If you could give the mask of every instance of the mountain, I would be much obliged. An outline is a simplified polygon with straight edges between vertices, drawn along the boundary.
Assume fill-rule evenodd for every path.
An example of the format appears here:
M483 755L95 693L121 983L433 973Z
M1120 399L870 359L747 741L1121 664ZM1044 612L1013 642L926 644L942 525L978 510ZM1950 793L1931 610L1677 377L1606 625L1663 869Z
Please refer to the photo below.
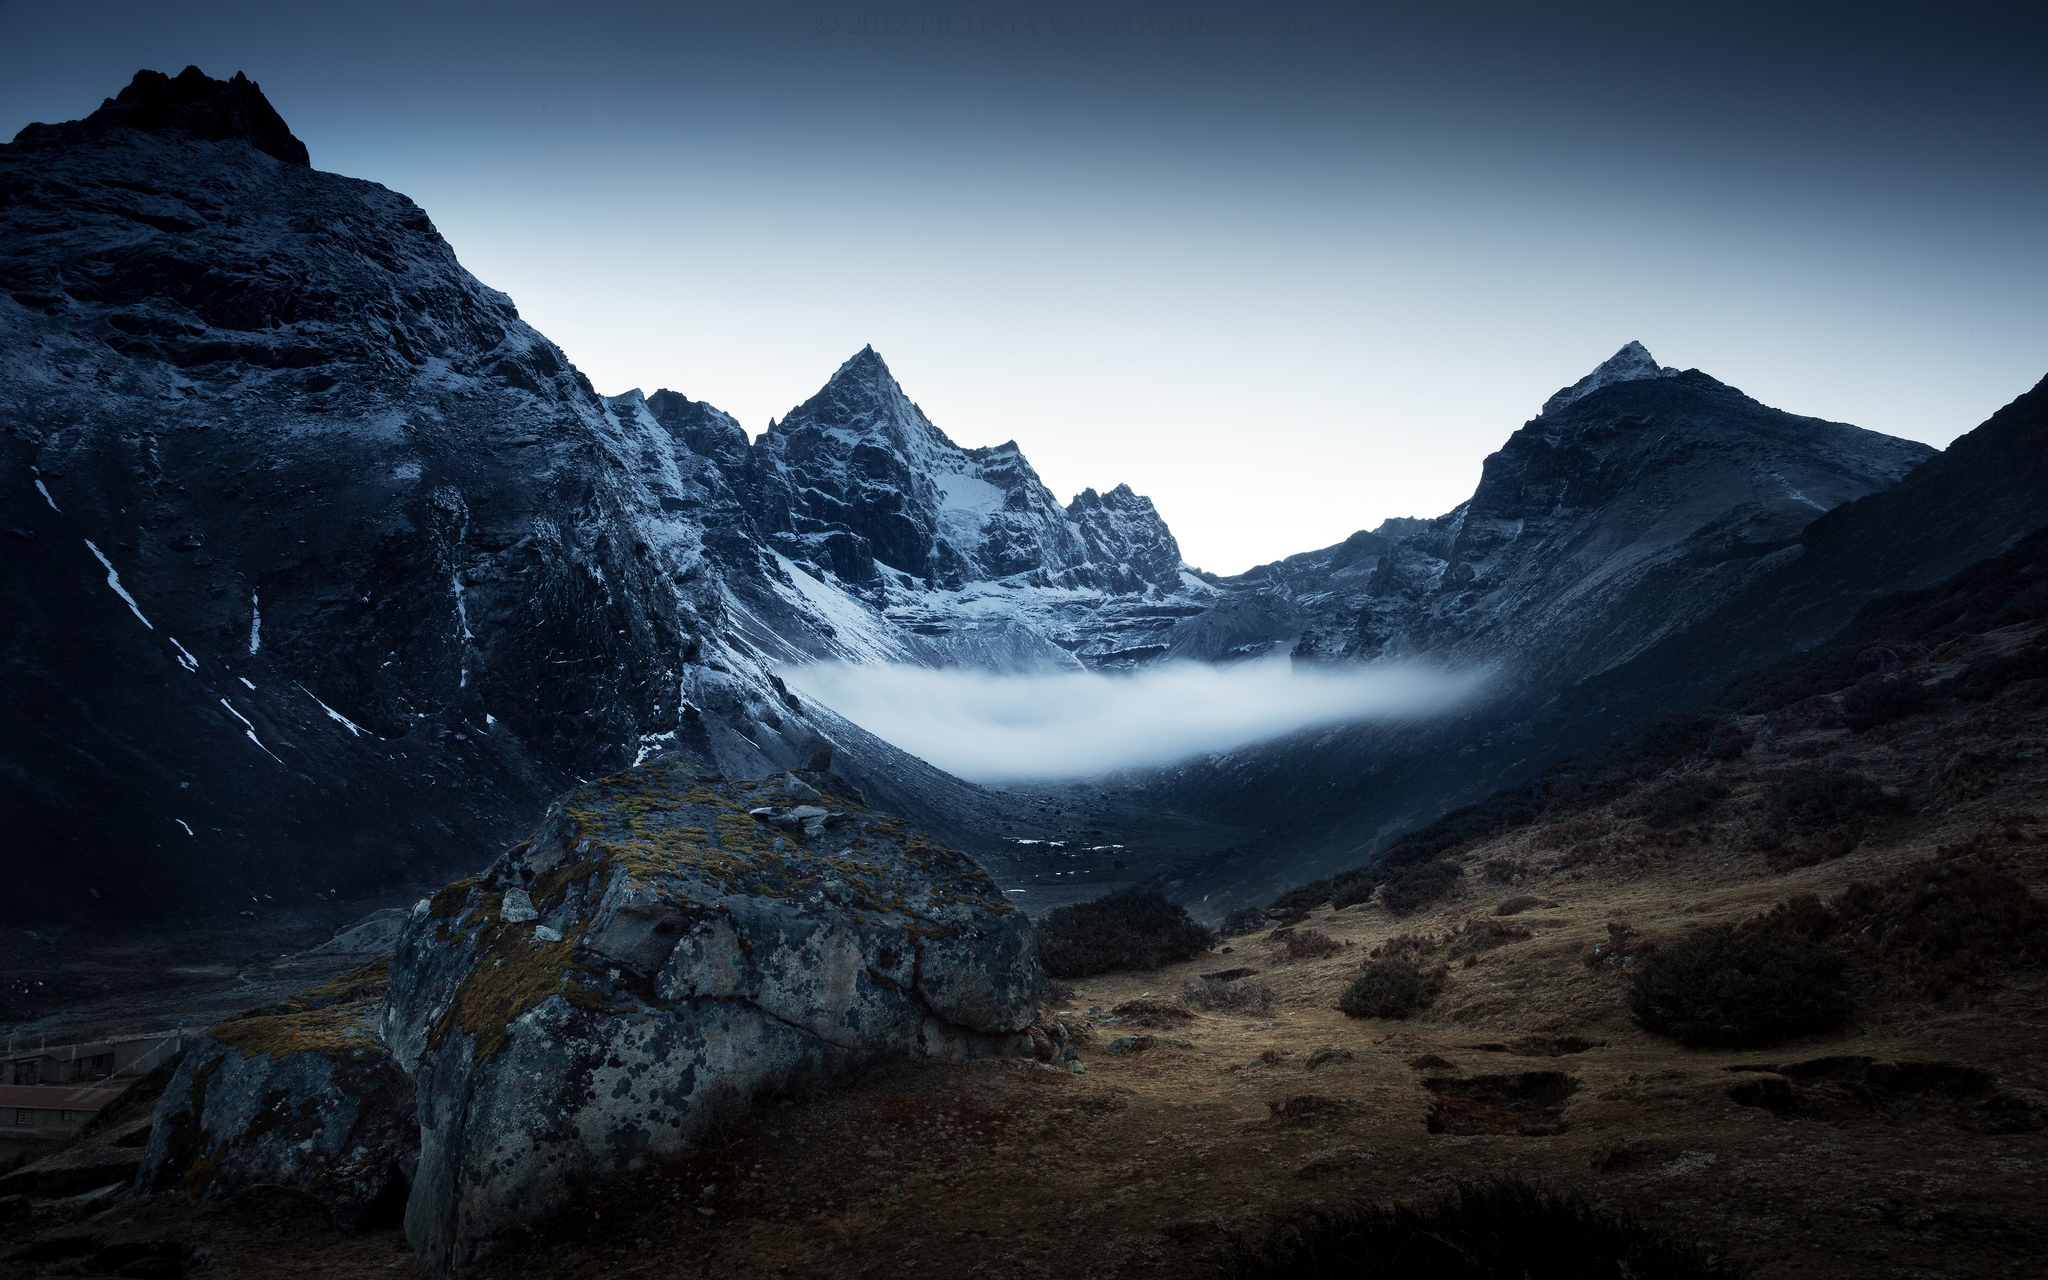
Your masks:
M254 83L186 73L145 73L85 121L30 127L0 153L0 430L7 628L0 649L12 693L0 708L0 803L9 817L10 918L242 912L429 881L484 862L529 827L549 795L657 746L680 745L740 778L804 763L837 744L773 676L748 633L759 582L783 575L719 462L746 443L727 417L682 401L604 400L504 296L469 276L421 208L376 184L317 171ZM955 780L926 778L883 743L839 767L886 796L893 777L923 777L935 830L978 793ZM723 565L751 554L750 596L728 588Z
M755 440L724 412L673 390L604 397L501 295L468 275L421 208L378 185L320 171L252 81L145 72L85 121L27 127L0 157L0 458L9 628L0 649L15 695L0 707L0 789L23 866L8 904L14 917L204 914L395 890L485 862L566 785L676 747L737 778L805 765L822 756L867 796L1018 877L1038 874L1016 839L1089 834L1108 878L1146 878L1212 854L1258 875L1360 850L1562 747L1546 736L1597 687L1636 707L1693 686L1652 666L1769 661L1805 631L1772 632L1690 659L1817 547L1852 571L1861 511L1928 456L1923 446L1766 407L1702 373L1663 368L1636 342L1554 397L1489 460L1472 498L1441 518L1401 520L1231 579L1193 572L1153 504L1124 485L1058 503L1014 444L962 449L925 416L870 347ZM1285 649L1302 662L1407 659L1495 669L1496 701L1434 727L1337 729L1101 784L997 792L956 780L788 692L775 666L821 659L1016 670L1128 669L1170 659L1224 662ZM1917 567L1874 569L1873 585L1996 541L2030 500L2025 480L2007 476L2007 492ZM1590 712L1555 734L1592 733Z
M1634 588L1634 598L1654 601L1657 575L1683 608L1606 614L1620 638L1557 649L1538 631L1526 641L1524 670L1583 654L1578 676L1566 666L1548 681L1506 682L1496 700L1442 721L1399 732L1371 725L1303 734L1125 779L1118 800L1197 818L1257 812L1267 820L1252 842L1178 865L1160 878L1184 897L1208 897L1210 915L1230 905L1261 901L1292 882L1366 862L1398 834L1533 775L1542 767L1651 718L1723 698L1729 681L1830 641L1875 599L1925 588L2004 553L2048 521L2048 379L1897 481L1818 514L1778 547L1764 523L1765 536L1717 547L1741 553L1702 568L1691 555L1670 558ZM1637 414L1648 396L1665 403L1698 374L1606 387L1566 411L1588 416L1615 409ZM1780 443L1826 461L1829 448L1861 443L1833 425L1794 420L1777 425L1801 437ZM1452 637L1443 651L1484 651L1488 628ZM1695 382L1706 403L1733 404L1730 389L1712 391ZM1581 634L1598 629L1599 616L1572 624ZM1561 575L1560 603L1572 599L1569 575ZM1811 496L1817 486L1798 478L1798 491Z
M1473 498L1438 520L1385 525L1359 553L1379 552L1370 574L1339 597L1350 617L1317 611L1326 628L1296 645L1299 656L1422 657L1444 664L1501 663L1520 681L1540 688L1575 683L1623 662L1716 609L1796 543L1802 528L1837 505L1887 488L1935 452L1925 445L1769 408L1699 371L1659 371L1639 343L1632 343L1573 388L1562 391L1485 463ZM1300 572L1270 574L1277 588L1304 595Z
M904 394L879 354L867 347L843 364L821 391L748 445L728 438L715 455L752 524L724 542L724 567L760 621L759 644L778 657L903 661L1000 669L1127 666L1156 657L1148 638L1176 618L1199 612L1212 589L1183 566L1177 543L1148 500L1121 485L1104 495L1088 489L1062 509L1013 442L970 450L955 445ZM684 398L664 390L649 400L657 413L679 414Z

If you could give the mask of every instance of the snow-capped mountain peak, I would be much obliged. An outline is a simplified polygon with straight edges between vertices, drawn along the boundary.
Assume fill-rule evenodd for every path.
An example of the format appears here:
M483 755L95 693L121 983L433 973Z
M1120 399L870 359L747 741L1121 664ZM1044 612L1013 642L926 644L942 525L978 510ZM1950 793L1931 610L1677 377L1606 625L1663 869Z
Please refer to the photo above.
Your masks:
M1649 351L1638 341L1632 340L1576 383L1555 393L1544 405L1538 416L1546 416L1591 393L1611 384L1638 380L1676 376L1680 371L1673 367L1660 367Z

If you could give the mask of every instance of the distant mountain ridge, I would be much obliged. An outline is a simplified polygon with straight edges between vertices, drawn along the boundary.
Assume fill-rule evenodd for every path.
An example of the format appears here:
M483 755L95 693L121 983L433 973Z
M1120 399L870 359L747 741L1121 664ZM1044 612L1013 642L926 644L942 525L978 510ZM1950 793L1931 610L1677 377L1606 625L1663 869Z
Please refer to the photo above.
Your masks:
M0 795L28 857L8 909L17 916L261 911L270 900L376 891L483 863L564 786L674 747L739 778L810 764L821 755L876 801L1019 876L1030 873L1006 832L1060 832L1080 814L1072 796L989 792L943 774L789 692L776 665L825 659L1015 670L1129 669L1171 659L1222 662L1287 651L1304 663L1404 658L1498 669L1500 704L1412 732L1366 726L1253 747L1097 788L1118 874L1141 879L1187 863L1179 892L1245 893L1262 878L1363 849L1553 750L1544 706L1613 687L1615 707L1652 704L1691 677L1644 675L1660 662L1768 660L1806 631L1759 631L1741 646L1700 647L1799 563L1856 566L1850 529L1933 451L1920 445L1767 408L1702 373L1663 368L1636 342L1557 394L1490 459L1472 499L1439 518L1403 520L1229 579L1194 573L1151 502L1123 485L1058 503L1014 443L964 450L927 419L869 347L757 440L719 409L671 390L604 397L499 294L469 276L419 206L374 184L316 171L254 83L145 73L86 122L30 126L0 158L0 524L11 529L0 603L17 623L0 641L14 694L0 709ZM1997 542L2039 487L2019 473L1943 555ZM1961 464L1932 506L1951 512L1980 464ZM1247 831L1264 831L1258 851L1203 857ZM1938 556L1876 571L1869 583L1931 569ZM1594 731L1602 711L1575 712L1563 737Z

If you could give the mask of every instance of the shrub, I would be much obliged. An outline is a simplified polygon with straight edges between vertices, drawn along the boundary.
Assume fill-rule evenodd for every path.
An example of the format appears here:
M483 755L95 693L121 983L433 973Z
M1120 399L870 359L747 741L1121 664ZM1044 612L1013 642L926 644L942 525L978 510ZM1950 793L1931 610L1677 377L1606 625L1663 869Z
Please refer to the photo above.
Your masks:
M1947 863L1923 862L1875 887L1853 885L1836 899L1835 910L1855 938L1866 939L1880 952L1914 969L1932 986L1982 982L1991 977L1995 961L2036 967L2048 960L2048 908L2018 881L1975 858Z
M1437 938L1428 934L1409 933L1391 937L1370 950L1369 959L1395 958L1415 961L1436 953L1441 945Z
M1185 908L1152 889L1130 888L1090 901L1056 908L1036 922L1040 958L1049 976L1070 980L1118 970L1146 970L1192 958L1212 943L1212 933L1189 917Z
M1636 814L1653 827L1670 827L1706 815L1731 794L1729 788L1714 778L1691 774L1668 779L1646 788L1634 805Z
M1715 760L1727 761L1740 758L1755 742L1755 734L1732 724L1715 729L1707 750L1708 757Z
M1275 898L1268 909L1268 914L1275 919L1302 919L1317 906L1328 900L1332 884L1327 878L1308 882L1285 891Z
M1902 811L1907 806L1902 796L1889 792L1865 776L1821 763L1800 768L1774 782L1767 790L1767 829L1753 841L1760 848L1806 864L1845 855L1859 844L1869 818Z
M1288 890L1276 897L1265 914L1271 918L1294 921L1302 919L1317 906L1328 903L1336 909L1368 900L1380 882L1380 878L1365 868L1353 868L1323 879L1308 882Z
M1180 992L1180 1002L1190 1008L1208 1011L1261 1014L1270 1012L1275 1002L1274 992L1263 982L1239 980L1227 981L1206 977L1198 981L1184 984Z
M1330 905L1336 910L1369 900L1381 882L1380 878L1361 868L1337 874L1331 881Z
M1237 937L1257 931L1272 923L1264 910L1257 908L1247 907L1232 910L1226 915L1219 931L1220 935L1225 938Z
M1448 896L1455 888L1462 869L1452 863L1436 860L1416 864L1399 871L1380 888L1381 903L1396 915L1406 915L1422 909Z
M1322 958L1343 950L1344 944L1332 938L1325 932L1315 929L1302 929L1291 933L1282 942L1282 950L1286 957L1293 960Z
M2022 884L1978 856L1924 860L1878 883L1855 882L1825 905L1815 895L1796 895L1756 918L1748 927L1756 931L1838 944L1895 965L1937 999L1959 985L1989 986L2002 965L2039 966L2048 962L2048 908Z
M1798 770L1774 783L1769 792L1772 814L1786 822L1809 829L1846 825L1871 816L1897 812L1905 807L1901 797L1886 791L1866 776L1827 765L1817 765Z
M1473 955L1518 941L1526 940L1532 936L1531 930L1524 926L1497 919L1476 918L1468 920L1453 933L1449 953L1452 958Z
M1440 965L1424 971L1405 959L1370 960L1340 995L1338 1008L1349 1017L1405 1018L1430 1004L1441 991L1446 970Z
M1743 1269L1698 1247L1656 1233L1627 1215L1596 1211L1580 1196L1509 1179L1478 1183L1458 1183L1450 1194L1412 1206L1362 1206L1338 1211L1312 1210L1284 1219L1261 1249L1240 1251L1236 1267L1237 1280L1494 1280L1622 1280L1650 1276L1665 1280L1737 1280Z
M1919 681L1898 673L1867 676L1841 694L1840 705L1843 719L1851 730L1860 733L1929 709L1934 701Z
M1155 1029L1171 1028L1191 1019L1193 1015L1189 1009L1176 1002L1156 999L1140 998L1113 1005L1110 1012L1130 1024Z
M1530 869L1527 863L1520 859L1502 858L1487 859L1483 866L1483 876L1488 882L1511 883L1516 881Z
M1692 1047L1759 1047L1793 1036L1832 1030L1845 1023L1853 1005L1841 982L1845 961L1801 936L1726 927L1703 931L1648 958L1639 969L1630 993L1631 1012L1641 1026Z
M1500 916L1511 916L1541 905L1539 899L1531 896L1517 896L1502 901L1495 907L1495 915Z

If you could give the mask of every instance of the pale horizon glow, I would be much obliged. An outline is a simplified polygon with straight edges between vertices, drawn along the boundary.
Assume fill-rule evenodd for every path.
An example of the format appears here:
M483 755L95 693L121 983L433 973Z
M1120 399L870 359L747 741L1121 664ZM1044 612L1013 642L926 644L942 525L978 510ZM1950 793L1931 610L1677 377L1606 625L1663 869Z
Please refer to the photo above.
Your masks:
M1280 17L1302 29L1223 37L858 37L854 12L823 5L439 0L289 7L246 0L37 5L1 0L0 138L31 121L82 118L142 67L249 73L326 170L378 182L419 201L462 259L607 393L665 387L729 411L752 436L815 392L845 358L871 343L938 427L966 448L1014 440L1058 500L1124 483L1153 500L1193 565L1224 574L1338 542L1391 516L1439 516L1470 496L1483 462L1555 392L1634 339L1667 365L1701 369L1774 407L1945 446L2048 372L2048 144L2043 12L2010 5L1934 20L1905 7L1839 18L1780 6L1713 13L1487 3L1403 7L1247 0L1229 12Z
M1164 766L1203 754L1224 752L1306 728L1372 721L1414 720L1449 712L1479 693L1487 680L1485 671L1446 672L1416 665L1392 664L1324 670L1295 668L1285 654L1224 667L1176 661L1130 673L1059 671L997 674L966 669L824 663L786 666L779 673L791 687L884 740L958 777L985 784L1092 777L1122 769Z

